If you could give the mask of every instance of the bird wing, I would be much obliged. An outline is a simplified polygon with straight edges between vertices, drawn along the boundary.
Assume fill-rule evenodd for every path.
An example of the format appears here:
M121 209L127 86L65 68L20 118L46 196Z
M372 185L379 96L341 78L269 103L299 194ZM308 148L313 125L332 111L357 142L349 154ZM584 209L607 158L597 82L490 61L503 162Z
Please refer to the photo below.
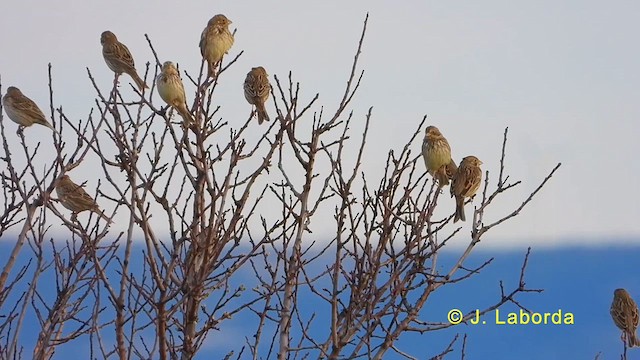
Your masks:
M269 95L270 88L269 83L267 78L261 74L259 74L256 79L254 83L254 94L256 94L262 102L266 101Z
M44 114L38 106L29 98L25 96L21 96L17 97L12 97L13 102L12 103L14 108L18 111L22 112L30 118L44 120L42 121L47 122Z
M461 166L457 171L452 183L451 188L451 192L452 196L456 195L464 197L469 197L475 194L480 184L481 180L481 170L477 167L473 166Z
M464 197L470 197L474 195L480 186L482 174L481 168L474 166L473 167L467 168L468 174L465 179L464 186Z
M449 164L445 165L445 173L447 177L449 180L453 179L454 176L457 171L457 166L453 159L452 159Z
M130 70L135 70L135 63L130 51L125 45L119 42L117 42L103 47L104 56L109 58L109 60L114 62L114 65L119 68L126 68Z
M257 78L251 73L249 73L246 78L244 83L245 97L250 103L255 105L260 99L258 91L259 91L259 84L257 82ZM258 89L256 89L257 84L258 85Z
M97 203L95 201L80 185L72 184L65 185L65 194L68 200L69 201L75 204L80 205L88 209L92 209L97 207Z
M209 35L210 28L208 25L203 31L201 35L201 39L200 40L199 45L201 52L201 54L204 58L206 51L207 43L207 39Z
M629 297L629 303L630 313L628 317L628 324L630 331L634 331L637 327L639 320L638 308L635 302L632 298Z

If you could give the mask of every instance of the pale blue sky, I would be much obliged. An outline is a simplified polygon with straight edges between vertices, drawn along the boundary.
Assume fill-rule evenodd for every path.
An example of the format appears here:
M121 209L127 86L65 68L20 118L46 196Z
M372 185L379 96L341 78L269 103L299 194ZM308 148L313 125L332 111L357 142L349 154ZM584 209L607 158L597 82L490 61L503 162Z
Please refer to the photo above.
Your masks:
M318 91L326 112L334 110L349 71L365 13L371 14L361 60L365 73L360 91L353 104L355 135L369 106L374 107L364 172L377 182L388 149L402 147L425 114L449 138L455 158L476 154L496 179L503 127L511 128L507 165L511 178L525 183L496 204L485 214L490 222L515 208L558 161L564 164L552 181L521 215L485 238L473 259L481 262L495 255L496 261L466 287L448 289L428 305L428 318L441 320L452 305L468 310L499 296L498 280L514 286L526 245L533 245L526 285L546 290L541 294L523 296L524 304L537 312L562 310L576 313L576 327L460 328L400 344L417 356L422 345L433 355L457 332L470 334L467 355L472 359L499 358L593 358L599 351L606 360L620 357L619 333L608 313L614 288L626 287L637 301L640 297L638 278L634 272L637 247L613 247L609 249L540 249L546 246L640 242L640 205L638 201L640 112L640 54L637 37L640 32L640 1L515 1L323 1L319 2L279 1L98 1L64 0L52 2L12 1L3 4L0 16L1 49L0 72L3 90L12 85L19 87L48 113L47 62L54 65L55 103L74 119L86 118L96 96L85 74L88 66L104 90L110 89L112 74L103 61L99 39L102 30L112 30L130 49L142 74L145 62L154 61L143 34L149 34L162 61L170 59L194 74L200 66L199 36L209 17L224 12L238 31L230 55L246 52L222 79L215 100L222 104L221 115L232 124L244 123L250 109L241 91L245 74L252 66L263 65L270 74L284 78L290 69L302 84L302 97L309 100ZM222 340L247 337L244 327L230 325L209 340L207 352L219 353L234 342ZM71 174L77 182L87 181L92 192L99 177L88 162ZM331 211L315 219L308 240L325 239L329 231L320 225L331 222ZM42 126L28 129L30 145L51 143L50 131ZM126 75L121 81L122 93L131 95ZM78 351L81 341L58 353ZM516 248L509 252L495 252L493 246ZM453 241L468 244L468 232ZM15 124L8 122L8 135L14 134ZM50 161L43 152L36 161ZM452 212L451 201L441 205ZM319 312L328 310L309 302ZM75 146L74 138L64 139ZM24 260L32 254L23 251ZM116 219L127 219L123 212Z
M261 2L237 1L141 2L119 1L64 1L52 2L13 1L3 5L0 15L0 31L3 35L0 71L3 89L14 84L43 108L48 110L47 62L54 64L55 104L73 118L85 118L95 98L84 69L88 66L106 91L113 77L101 58L100 32L110 29L131 49L140 73L153 58L143 35L149 34L162 60L172 60L192 73L199 69L200 55L197 46L200 34L210 16L224 12L238 31L231 55L246 52L222 80L217 97L226 121L238 124L246 119L249 109L240 87L249 68L261 64L271 73L284 78L290 69L303 86L302 96L309 98L320 91L320 104L333 111L343 89L366 11L371 15L361 60L366 75L352 108L357 119L362 119L369 106L374 106L370 144L364 170L377 180L388 148L401 148L424 114L445 133L457 159L473 153L484 161L484 167L497 176L501 137L505 126L511 128L507 165L512 178L525 182L519 190L511 192L486 215L488 220L498 218L520 203L558 161L564 165L543 192L520 217L496 230L492 245L510 245L521 242L553 245L569 238L598 243L611 238L640 234L638 191L640 164L637 160L640 109L637 35L640 31L640 3L629 1L539 1L526 3L506 1L460 2L424 1L391 2L387 1ZM88 166L73 173L74 177L95 187L96 181ZM33 128L28 133L46 143L51 141L47 128ZM127 93L129 80L125 76L122 87Z

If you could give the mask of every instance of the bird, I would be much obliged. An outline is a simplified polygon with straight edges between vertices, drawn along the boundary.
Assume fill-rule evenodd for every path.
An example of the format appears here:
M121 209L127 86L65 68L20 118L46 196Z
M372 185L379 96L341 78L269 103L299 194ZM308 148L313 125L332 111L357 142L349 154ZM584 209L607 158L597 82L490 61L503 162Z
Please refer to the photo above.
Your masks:
M74 218L79 213L85 211L91 211L97 214L104 219L111 223L111 221L100 209L98 205L95 201L81 186L76 184L70 179L68 175L63 175L59 180L55 187L58 198L61 204L66 208L72 211Z
M228 53L234 42L234 38L228 27L232 23L224 14L218 14L211 18L202 33L199 45L202 57L207 61L208 69L208 76L214 77L216 72L216 66L221 60L224 55Z
M465 198L469 198L474 196L479 188L482 180L482 171L480 167L483 163L476 156L468 156L463 158L458 168L453 177L450 189L451 195L456 201L456 209L454 217L454 223L459 220L466 221L464 210L464 202Z
M640 346L640 341L636 335L636 331L639 321L638 308L635 302L625 289L619 288L614 291L614 297L610 309L610 313L616 326L623 331L623 335L630 347Z
M422 146L422 153L427 170L438 182L439 187L443 187L449 184L449 181L452 177L455 171L455 161L452 160L451 155L451 149L447 140L442 134L438 128L434 126L428 126L425 131L425 135Z
M21 127L29 127L35 124L39 124L48 127L58 134L57 130L49 123L41 109L36 104L36 103L26 96L16 87L10 85L2 99L2 103L9 118Z
M156 78L156 84L161 98L169 105L176 109L184 120L186 128L188 127L194 122L193 118L187 108L185 92L183 84L176 66L170 61L164 62L160 73Z
M265 103L269 97L270 85L267 72L262 66L254 67L247 74L244 84L244 94L246 99L250 104L255 105L259 124L262 124L264 120L269 121L269 117L265 108Z
M133 58L128 48L123 43L119 42L115 34L110 31L104 31L101 35L102 53L107 66L118 76L123 73L129 74L141 91L148 87L143 80L138 76Z

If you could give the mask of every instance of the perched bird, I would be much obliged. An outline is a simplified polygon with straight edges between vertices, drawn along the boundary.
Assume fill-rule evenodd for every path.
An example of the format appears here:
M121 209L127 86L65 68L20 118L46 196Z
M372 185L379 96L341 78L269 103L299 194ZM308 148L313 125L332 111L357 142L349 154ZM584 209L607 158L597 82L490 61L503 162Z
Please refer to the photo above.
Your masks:
M117 76L121 75L123 73L129 74L140 90L142 90L147 87L144 81L138 76L133 58L128 48L117 39L116 35L109 31L104 31L101 36L102 52L106 63L111 70L115 72Z
M463 158L452 180L451 188L450 189L452 197L455 197L456 201L456 209L454 219L454 223L459 220L466 221L464 210L464 202L465 198L473 197L479 188L482 180L482 171L480 167L483 163L475 156L468 156Z
M208 74L210 77L214 77L216 72L216 67L226 53L228 53L234 42L234 38L228 27L232 22L222 14L218 14L211 18L202 33L199 45L203 58L207 61L208 67Z
M640 346L640 342L636 334L636 330L639 322L638 307L627 291L621 288L615 290L612 305L611 303L610 313L616 326L623 331L623 335L628 345L632 347Z
M247 75L244 84L244 93L245 97L250 104L255 105L259 124L262 124L264 120L268 121L270 120L265 108L265 103L269 96L270 88L268 77L268 75L262 66L252 68L250 72Z
M163 63L161 72L156 79L156 84L161 98L169 105L176 109L183 119L186 127L189 127L193 122L193 118L187 109L185 92L183 84L178 71L174 64L170 60Z
M23 127L28 127L34 124L39 124L47 127L58 133L54 127L49 123L41 109L31 99L26 96L16 87L10 86L2 99L2 103L9 118L16 123Z
M81 186L76 184L70 179L68 175L63 175L59 180L55 188L60 202L66 208L72 211L74 218L78 212L79 213L88 210L97 214L110 223L111 221L100 209L95 201Z
M439 188L449 184L449 179L451 179L455 171L455 163L451 157L451 149L449 143L436 126L428 126L425 131L425 135L422 146L422 152L427 170L438 182Z

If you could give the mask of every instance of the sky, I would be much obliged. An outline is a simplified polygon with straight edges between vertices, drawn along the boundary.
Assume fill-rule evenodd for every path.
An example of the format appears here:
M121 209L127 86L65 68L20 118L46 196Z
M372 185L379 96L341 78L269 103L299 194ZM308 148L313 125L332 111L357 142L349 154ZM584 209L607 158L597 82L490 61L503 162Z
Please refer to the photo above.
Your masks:
M626 260L636 259L640 244L639 155L640 79L640 49L636 46L640 25L640 3L631 0L603 2L586 0L519 2L488 0L480 2L406 1L400 5L387 1L339 1L305 2L282 0L268 2L248 1L130 2L121 0L105 2L66 0L53 2L10 1L0 11L1 44L0 77L3 92L9 85L17 86L44 109L48 107L47 64L52 63L56 107L61 106L71 118L85 119L94 103L95 93L87 77L87 66L103 89L108 89L113 78L101 55L100 32L110 29L130 48L140 73L153 57L143 34L148 34L162 61L171 60L193 74L200 67L199 36L209 17L223 12L237 31L230 56L246 51L222 79L218 95L223 119L240 124L250 110L241 92L245 74L252 66L263 65L272 77L285 78L290 70L303 87L302 96L308 99L320 92L320 104L333 111L342 94L366 13L370 16L360 64L365 71L361 88L350 108L358 120L373 106L369 145L363 163L365 172L375 179L379 176L388 150L402 148L424 115L447 136L456 160L474 153L495 180L499 166L500 147L505 126L510 129L506 165L511 179L524 181L486 214L488 220L501 218L518 206L558 162L563 163L559 171L522 214L493 231L484 249L517 251L529 246L558 254L584 247L594 247L604 259L614 263L621 257L609 247L620 246L632 249ZM640 283L625 284L601 273L598 282L611 293L615 287L626 286L640 299ZM97 181L88 164L73 172L93 190ZM44 127L30 130L31 143L50 142L50 131ZM575 259L575 266L605 266L591 253L591 257ZM606 316L596 325L609 335L616 331ZM548 263L551 272L567 271L566 264ZM561 287L551 275L545 279L553 287ZM574 299L566 290L553 297ZM598 305L611 296L598 293Z
M499 359L543 360L568 359L594 359L598 353L601 359L619 359L622 352L620 333L611 320L609 310L614 289L621 286L630 289L638 300L640 285L636 270L637 250L630 252L628 247L611 247L606 249L584 248L532 250L525 274L526 288L545 290L540 293L522 293L515 298L526 308L539 313L572 313L575 324L496 324L494 311L483 317L486 324L464 324L423 334L407 333L396 343L399 349L419 359L428 359L440 353L456 335L468 337L465 352L467 360ZM499 281L503 281L505 289L510 290L517 286L526 250L488 251L479 248L471 256L466 264L473 267L493 258L492 264L468 281L442 288L432 294L420 316L421 320L436 323L445 323L448 311L455 309L468 313L495 303L500 297ZM253 312L246 311L235 315L207 338L197 359L219 359L232 350L238 351L245 338L251 339L259 319ZM325 340L327 333L327 324L322 320L330 317L330 306L316 296L303 296L298 303L300 313L316 319L308 329L309 334ZM58 347L55 359L78 358L89 351L89 342L79 340ZM256 280L249 272L241 271L230 280L230 289L242 284L248 288L255 286ZM439 257L439 266L446 268L455 262L459 253L447 251ZM506 322L507 313L520 311L512 303L500 308L499 319ZM22 338L25 345L34 344L37 336L36 331L23 333ZM313 268L321 268L332 261L333 253L323 255ZM460 359L462 347L459 341L446 359ZM629 360L640 359L640 349L630 349L627 355ZM0 242L0 254L10 250L10 243ZM262 338L269 339L274 327L267 325ZM138 332L140 336L151 336L152 328ZM133 260L131 272L136 274L140 265ZM113 334L106 329L103 334L107 340L113 340ZM30 259L24 251L18 262L23 263ZM213 296L204 302L211 307L217 300ZM391 352L384 359L400 359L397 355ZM45 277L41 288L54 283ZM111 310L108 305L102 318L107 319ZM266 352L268 345L266 341L262 344L262 354ZM134 251L142 251L142 247L134 247ZM35 321L29 315L26 321Z
M88 66L101 86L108 88L113 75L102 60L99 33L109 28L130 48L140 72L153 57L143 35L148 33L162 61L170 59L194 74L200 66L198 39L208 19L215 13L225 13L238 31L230 56L246 51L222 81L219 95L222 116L231 122L245 120L247 105L240 88L249 68L261 64L273 75L285 78L290 69L303 86L302 94L309 99L317 92L322 105L334 110L349 72L364 17L368 11L370 20L361 58L365 76L352 108L356 119L363 119L368 107L373 106L370 144L386 144L368 147L363 169L374 178L381 173L386 151L402 147L425 114L429 124L437 125L451 143L454 159L475 153L492 175L497 173L503 128L509 127L507 169L512 179L524 180L520 187L509 193L489 217L495 219L513 210L559 161L563 164L558 173L520 217L496 229L494 246L510 246L514 242L535 240L539 245L552 246L578 238L582 244L598 244L605 235L623 239L640 233L640 205L636 183L640 176L640 164L632 159L640 150L636 137L640 131L638 94L640 51L633 45L640 26L636 21L640 8L634 1L613 1L604 6L598 1L541 1L524 4L502 1L451 3L431 1L407 2L400 6L384 1L351 2L348 7L334 1L312 3L288 1L265 2L225 2L213 7L209 1L194 1L181 5L160 1L150 6L146 3L65 1L52 3L13 2L4 6L0 21L5 51L0 60L2 86L16 85L43 107L47 107L47 63L52 62L56 107L61 105L72 118L86 118L96 96L86 76ZM50 142L46 128L29 132ZM95 184L94 176L84 176L90 186Z

